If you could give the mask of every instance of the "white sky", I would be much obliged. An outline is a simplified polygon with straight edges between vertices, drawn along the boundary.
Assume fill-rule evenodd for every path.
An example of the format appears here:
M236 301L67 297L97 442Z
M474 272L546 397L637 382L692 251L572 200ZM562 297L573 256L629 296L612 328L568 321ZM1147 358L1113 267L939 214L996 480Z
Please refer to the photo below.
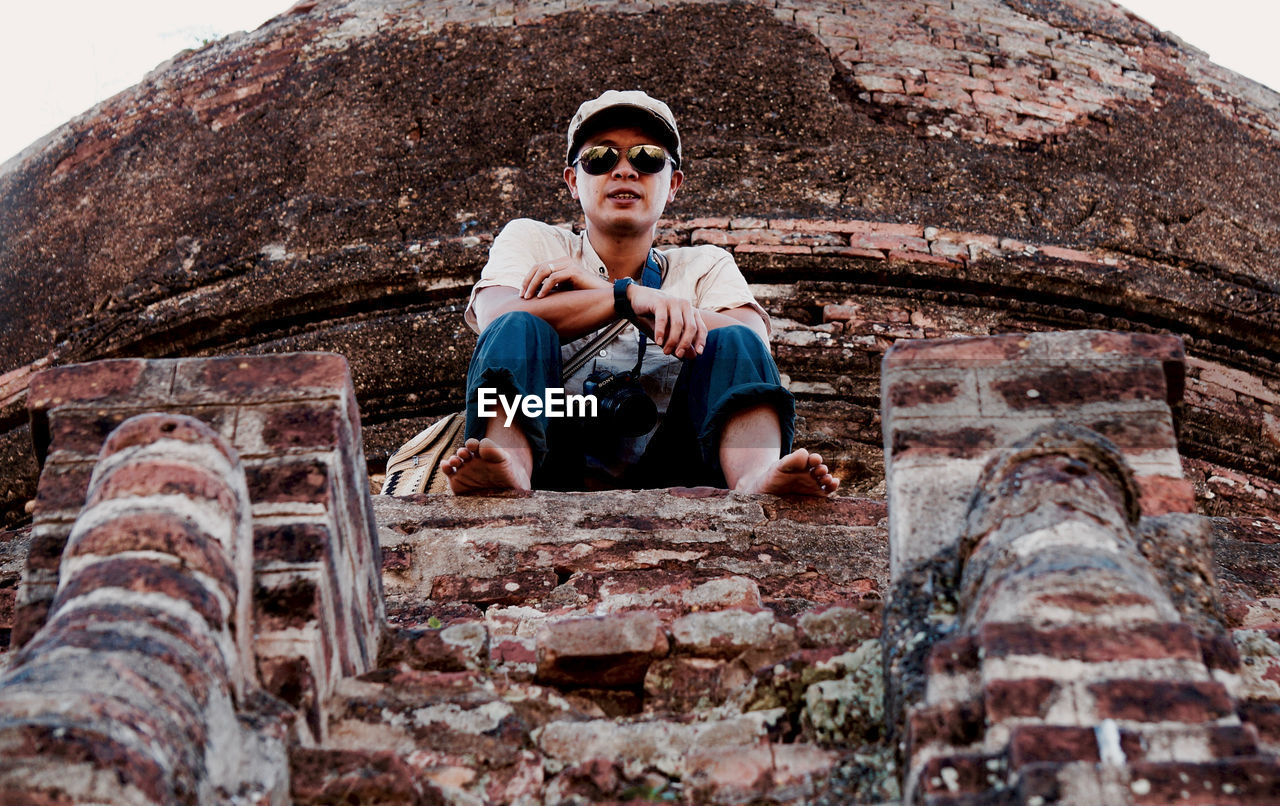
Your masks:
M292 5L291 0L63 0L54 4L27 0L0 0L0 163L94 104L140 81L146 73L181 50L238 30L252 30ZM1127 0L1123 4L1162 30L1170 30L1189 43L1209 53L1216 62L1280 91L1280 59L1275 50L1275 32L1280 29L1280 1L1260 0Z

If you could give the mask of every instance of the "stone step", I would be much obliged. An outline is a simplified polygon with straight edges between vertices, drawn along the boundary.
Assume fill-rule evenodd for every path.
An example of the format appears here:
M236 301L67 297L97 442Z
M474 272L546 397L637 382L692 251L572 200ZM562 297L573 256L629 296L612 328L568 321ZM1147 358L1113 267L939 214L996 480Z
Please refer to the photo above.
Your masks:
M795 615L797 609L880 597L888 582L887 517L885 502L865 499L797 500L698 488L688 489L578 493L537 492L523 497L456 498L449 496L374 499L382 550L388 618L398 626L418 626L434 615L439 619L517 607L592 615L643 608L676 616L699 610L764 604L780 614ZM706 585L729 576L753 580L760 600L748 587Z

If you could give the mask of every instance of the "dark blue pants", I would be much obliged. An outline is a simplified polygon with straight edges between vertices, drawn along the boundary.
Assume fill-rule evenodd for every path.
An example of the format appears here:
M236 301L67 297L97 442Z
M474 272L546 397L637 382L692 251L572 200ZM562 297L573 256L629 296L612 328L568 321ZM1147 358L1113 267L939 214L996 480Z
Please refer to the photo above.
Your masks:
M764 403L773 407L780 421L783 454L790 452L794 431L794 397L781 386L781 378L765 343L749 328L744 325L711 329L703 354L683 362L666 415L640 461L622 480L627 487L726 486L718 455L720 434L728 419L738 412ZM508 312L490 323L480 336L467 373L466 437L483 438L488 422L477 415L478 390L482 387L495 388L500 395L542 395L548 387L561 387L560 339L552 327L540 318L525 312ZM529 441L534 459L534 487L548 489L583 489L585 463L583 455L587 424L580 418L527 417L520 411L515 418Z

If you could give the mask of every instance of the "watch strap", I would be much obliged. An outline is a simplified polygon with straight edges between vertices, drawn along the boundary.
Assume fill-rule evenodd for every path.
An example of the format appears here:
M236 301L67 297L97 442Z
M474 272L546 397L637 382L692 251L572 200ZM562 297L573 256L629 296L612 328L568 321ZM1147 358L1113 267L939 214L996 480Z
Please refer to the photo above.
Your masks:
M615 281L613 285L614 299L614 308L616 313L625 320L631 320L635 318L635 313L630 301L627 293L628 287L636 283L632 278L622 278Z

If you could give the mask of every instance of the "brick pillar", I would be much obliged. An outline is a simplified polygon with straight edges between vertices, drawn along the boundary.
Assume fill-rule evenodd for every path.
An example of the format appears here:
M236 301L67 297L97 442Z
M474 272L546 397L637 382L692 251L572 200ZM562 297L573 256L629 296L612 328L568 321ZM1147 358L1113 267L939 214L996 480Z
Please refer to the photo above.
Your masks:
M0 680L0 801L186 804L226 802L234 792L279 798L288 788L283 745L246 733L235 712L256 682L250 632L252 533L245 477L236 453L212 429L189 417L153 414L130 418L111 434L92 473L85 507L72 528L62 556L60 580L46 623L16 657L12 667Z
M302 711L314 739L324 731L322 708L338 679L367 672L375 663L383 619L380 558L360 434L359 416L347 362L342 356L318 352L274 355L162 360L110 360L51 369L32 378L28 400L42 470L36 499L32 544L15 614L14 643L21 646L41 626L57 586L63 547L83 503L90 474L105 436L123 420L141 412L173 412L189 415L209 425L238 452L244 465L252 511L253 550L252 567L253 651L263 687Z
M1160 803L1179 796L1169 787L1189 786L1215 803L1248 803L1280 784L1276 765L1260 753L1253 726L1242 725L1219 664L1205 663L1225 636L1215 617L1214 583L1204 521L1192 515L1190 487L1181 479L1170 407L1179 397L1181 346L1173 339L1084 331L900 344L887 354L882 378L893 585L885 632L889 719L904 755L906 803L949 804L1000 794L1002 803ZM1225 785L1226 769L1245 783Z

